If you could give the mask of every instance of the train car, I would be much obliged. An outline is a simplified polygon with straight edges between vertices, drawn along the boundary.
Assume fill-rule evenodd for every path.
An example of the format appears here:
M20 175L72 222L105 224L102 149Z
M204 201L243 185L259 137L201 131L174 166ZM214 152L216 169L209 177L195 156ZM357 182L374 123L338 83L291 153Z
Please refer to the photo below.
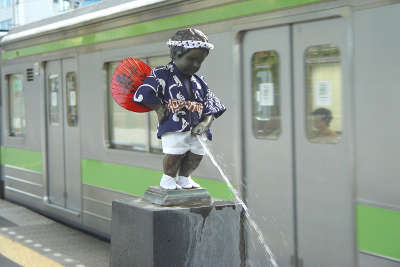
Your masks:
M108 1L14 29L2 39L1 84L1 160L4 197L81 228L109 238L111 219L111 204L113 199L143 195L147 187L159 184L163 159L160 142L155 136L157 125L154 112L142 114L124 111L110 97L110 80L117 63L128 56L142 59L152 67L170 62L166 41L179 29L191 26L203 30L215 46L199 71L205 76L210 87L229 110L214 122L212 149L230 180L237 186L280 266L335 267L341 266L386 267L400 266L400 237L398 227L400 219L400 186L398 157L400 129L397 117L399 112L400 37L398 33L400 0L298 0L286 1L252 0L160 0L138 1ZM233 196L210 160L205 158L193 176L215 198L233 200ZM247 252L247 266L258 266L264 252L254 249ZM247 235L249 245L255 237L250 230Z

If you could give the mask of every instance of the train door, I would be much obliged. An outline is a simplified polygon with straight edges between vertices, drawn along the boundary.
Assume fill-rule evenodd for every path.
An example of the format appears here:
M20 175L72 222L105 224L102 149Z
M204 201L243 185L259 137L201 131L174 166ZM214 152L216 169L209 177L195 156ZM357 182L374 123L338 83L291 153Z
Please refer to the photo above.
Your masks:
M290 26L279 27L248 32L244 35L243 52L245 88L244 99L245 115L245 177L247 185L247 203L264 235L265 240L275 255L280 266L290 266L290 255L294 255L293 212L292 157L292 122L290 82L291 77L290 70ZM263 251L255 251L250 247L248 257L251 266L260 266L261 263L256 260L265 257Z
M299 257L304 260L304 266L356 266L357 252L354 221L355 213L355 192L352 145L353 141L351 93L351 46L348 37L348 22L344 19L337 19L293 25L294 94L295 148L297 195L297 217L298 247ZM328 130L321 130L321 123L328 126Z
M64 208L75 211L80 212L81 208L80 149L80 139L78 123L78 93L76 63L75 59L62 59L64 60L51 61L46 64L47 132L48 141L47 146L48 198L51 203Z
M353 176L351 162L351 142L350 116L343 116L350 113L350 89L348 49L346 20L342 19L330 20L283 26L247 32L243 40L244 100L244 115L245 131L244 135L245 155L244 177L246 186L246 200L251 210L280 266L355 266L356 252L354 218ZM248 257L250 263L264 257L261 251L249 249Z

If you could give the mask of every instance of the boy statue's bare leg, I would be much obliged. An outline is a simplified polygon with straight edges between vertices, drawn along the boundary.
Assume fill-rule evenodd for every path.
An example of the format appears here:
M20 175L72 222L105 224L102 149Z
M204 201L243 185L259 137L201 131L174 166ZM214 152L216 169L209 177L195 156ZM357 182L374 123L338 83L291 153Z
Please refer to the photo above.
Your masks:
M165 155L163 162L163 168L164 174L166 174L172 177L176 177L177 174L179 169L180 169L181 163L186 154L179 155L167 154Z
M199 165L203 157L202 155L198 155L193 153L189 151L189 152L186 153L184 158L182 160L179 170L179 176L183 176L188 177Z
M193 188L197 188L201 186L195 182L190 178L190 174L198 167L203 157L202 155L195 154L189 151L185 155L185 156L182 160L179 170L179 175L176 183L186 189Z
M185 155L184 154L180 155L176 155L168 154L164 157L163 165L163 169L164 173L162 177L160 182L160 186L165 189L171 190L178 189L182 189L182 187L176 183L176 178L175 178L180 167L182 160L183 159Z

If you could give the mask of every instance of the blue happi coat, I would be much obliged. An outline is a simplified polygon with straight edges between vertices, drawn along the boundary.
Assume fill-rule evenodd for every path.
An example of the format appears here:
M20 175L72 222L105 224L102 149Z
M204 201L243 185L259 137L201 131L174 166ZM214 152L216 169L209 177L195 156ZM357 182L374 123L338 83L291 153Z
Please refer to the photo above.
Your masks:
M191 99L185 86L183 74L178 69L172 61L165 66L158 67L152 70L150 75L145 79L143 83L138 89L133 97L133 101L140 104L168 104L170 99L187 100L198 102L203 104L203 111L200 117L198 112L190 112L188 109L184 108L174 113L169 109L168 118L158 125L158 131L157 135L159 139L165 132L183 132L188 131L204 119L208 115L213 114L215 118L223 114L226 109L208 87L203 77L200 77L195 74L190 77L190 81L193 93ZM211 133L209 129L206 133L207 137L211 140Z

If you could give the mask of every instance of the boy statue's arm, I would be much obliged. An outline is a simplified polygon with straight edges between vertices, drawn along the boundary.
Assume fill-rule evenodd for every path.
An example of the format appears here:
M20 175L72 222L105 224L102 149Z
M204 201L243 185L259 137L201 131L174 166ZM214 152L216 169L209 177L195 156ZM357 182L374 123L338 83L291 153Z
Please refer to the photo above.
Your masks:
M165 105L159 104L151 104L145 103L147 104L143 104L147 107L150 108L155 111L157 115L158 121L161 124L168 116L168 109Z
M206 115L205 119L195 126L192 130L192 134L195 135L200 135L202 134L209 129L211 125L213 120L214 120L214 116L211 114L207 116Z

